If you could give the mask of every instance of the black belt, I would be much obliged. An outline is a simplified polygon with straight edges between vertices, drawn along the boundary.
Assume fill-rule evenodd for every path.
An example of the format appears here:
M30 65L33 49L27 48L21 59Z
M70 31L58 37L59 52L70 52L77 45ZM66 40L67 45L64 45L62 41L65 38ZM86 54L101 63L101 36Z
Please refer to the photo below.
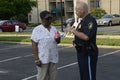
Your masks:
M81 51L86 53L88 54L92 53L90 52L96 50L94 45L86 45L80 44L76 44L75 49L76 47L77 51Z

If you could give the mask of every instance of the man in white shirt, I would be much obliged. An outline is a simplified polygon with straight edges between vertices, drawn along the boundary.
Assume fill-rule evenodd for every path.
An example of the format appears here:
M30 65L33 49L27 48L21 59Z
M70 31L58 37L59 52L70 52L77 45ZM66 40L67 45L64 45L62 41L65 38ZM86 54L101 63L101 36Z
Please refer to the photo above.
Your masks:
M41 17L42 24L34 28L34 29L31 36L32 46L34 54L35 62L37 66L38 73L37 80L56 80L57 70L56 62L57 64L58 62L58 49L57 45L60 41L60 37L58 34L59 37L57 38L55 38L55 33L58 32L56 28L52 26L51 25L52 18L50 12L46 11L42 11L40 14L40 19Z

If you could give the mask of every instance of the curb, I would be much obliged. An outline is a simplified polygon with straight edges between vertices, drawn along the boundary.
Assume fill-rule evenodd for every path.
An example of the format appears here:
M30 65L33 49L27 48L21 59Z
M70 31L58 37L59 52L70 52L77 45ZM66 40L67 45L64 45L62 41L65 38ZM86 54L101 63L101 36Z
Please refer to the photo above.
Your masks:
M0 41L0 43L4 43L15 44L22 44L31 45L31 42L12 42ZM99 49L100 48L109 48L120 49L120 46L114 46L102 45L97 45ZM73 47L73 45L71 44L60 44L62 43L58 44L58 46L66 46Z
M98 35L95 37L99 38L103 38L116 39L120 39L120 35ZM6 36L28 36L28 37L32 35L30 34L0 34L1 37ZM66 37L70 37L73 38L75 36L71 35L68 35L70 36L66 35Z
M102 45L97 45L99 49L100 48L113 48L117 49L120 48L120 46L114 46ZM70 44L59 44L59 46L68 46L72 47L74 45Z

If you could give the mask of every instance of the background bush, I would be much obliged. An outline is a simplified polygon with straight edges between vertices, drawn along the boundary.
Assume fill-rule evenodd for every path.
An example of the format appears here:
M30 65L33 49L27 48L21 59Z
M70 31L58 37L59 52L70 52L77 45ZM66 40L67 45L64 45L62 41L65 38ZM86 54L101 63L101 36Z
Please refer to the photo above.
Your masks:
M27 23L27 26L30 27L35 27L41 24L42 23Z
M91 15L98 19L99 18L100 18L106 14L107 14L106 11L100 8L96 8L91 11Z

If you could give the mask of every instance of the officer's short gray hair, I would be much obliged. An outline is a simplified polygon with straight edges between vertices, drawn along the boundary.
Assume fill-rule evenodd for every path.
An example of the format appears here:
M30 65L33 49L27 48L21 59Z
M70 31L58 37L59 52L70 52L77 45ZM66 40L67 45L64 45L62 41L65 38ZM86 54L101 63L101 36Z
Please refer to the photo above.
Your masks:
M77 1L76 6L77 8L81 8L85 10L84 11L88 13L88 6L85 2L81 1Z

